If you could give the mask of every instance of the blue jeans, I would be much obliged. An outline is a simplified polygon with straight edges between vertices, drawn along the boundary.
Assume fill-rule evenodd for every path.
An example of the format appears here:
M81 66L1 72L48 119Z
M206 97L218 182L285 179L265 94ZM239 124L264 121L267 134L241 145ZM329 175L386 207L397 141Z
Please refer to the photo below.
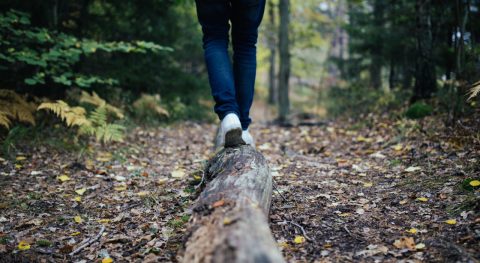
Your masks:
M239 118L243 129L246 130L251 122L249 112L253 101L256 72L256 46L258 35L258 28L262 19L265 7L265 0L196 0L197 14L203 33L203 45L205 58L212 94L215 101L214 109L219 118L223 119L228 113L235 113ZM232 28L233 67L228 53L230 24Z

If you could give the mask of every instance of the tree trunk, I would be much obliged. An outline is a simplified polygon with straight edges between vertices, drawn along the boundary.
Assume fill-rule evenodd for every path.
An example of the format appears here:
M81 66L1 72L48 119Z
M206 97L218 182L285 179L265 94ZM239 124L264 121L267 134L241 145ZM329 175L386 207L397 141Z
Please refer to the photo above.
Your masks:
M433 62L433 41L432 36L431 13L431 0L416 0L416 33L417 47L416 45L417 53L415 75L414 95L413 100L429 98L436 89L436 81L435 66Z
M375 0L374 5L373 16L374 30L375 30L371 53L370 78L370 84L373 88L377 90L382 87L382 59L383 51L382 53L383 45L383 35L385 34L383 30L384 20L384 0Z
M227 262L232 263L239 262L284 262L270 231L268 223L268 215L271 203L272 181L267 162L263 156L251 146L242 146L234 148L227 148L221 151L210 160L205 172L205 177L208 182L205 188L198 198L193 210L192 218L190 222L183 260L183 262Z
M279 39L279 51L280 57L279 74L278 89L279 95L279 117L278 119L280 123L286 122L290 110L289 95L289 87L290 65L289 42L289 29L288 31L289 23L289 0L280 0L279 9L280 18Z
M269 71L269 85L268 104L274 105L277 101L276 78L276 47L275 28L275 14L274 10L275 6L272 0L270 0L268 8L269 20L269 26L270 24L268 35L268 44L270 52L269 63L270 64Z

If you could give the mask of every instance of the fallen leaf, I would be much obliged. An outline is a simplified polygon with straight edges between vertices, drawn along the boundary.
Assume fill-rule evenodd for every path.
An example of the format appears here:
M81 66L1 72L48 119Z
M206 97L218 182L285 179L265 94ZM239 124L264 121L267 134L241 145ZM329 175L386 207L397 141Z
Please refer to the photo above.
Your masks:
M448 219L450 220L446 220L445 223L451 225L455 225L457 223L456 219Z
M225 202L222 198L221 200L219 200L213 203L212 207L214 208L222 206L226 203Z
M123 191L127 190L127 186L125 185L121 185L114 187L114 190L117 191Z
M87 189L86 188L83 188L75 190L76 193L81 196L85 193Z
M424 197L420 197L415 199L418 201L425 202L429 201L428 200L428 198Z
M70 180L70 177L66 175L62 175L57 177L61 182L64 182Z
M81 216L75 216L74 219L75 222L80 224L81 223L83 222L83 218L82 220Z
M18 249L21 250L29 250L30 248L30 244L26 241L20 241L18 245Z
M413 173L412 172L420 171L421 169L421 167L415 166L411 166L407 168L406 167L405 172Z
M403 237L398 240L394 240L396 241L392 244L397 248L400 249L404 249L415 250L415 243L413 237Z
M76 196L74 199L74 201L79 202L81 202L82 199L81 196Z
M412 228L406 231L407 232L413 234L415 234L419 231L415 228Z
M105 223L105 224L110 222L110 219L100 219L96 221L99 223L103 223L101 224Z
M299 244L304 243L305 241L305 237L301 236L296 236L294 239L294 243Z
M141 197L144 197L150 194L150 192L148 191L140 191L142 192L138 192L137 195Z
M391 147L396 151L401 151L403 149L403 145L401 144L397 144Z
M82 234L79 232L74 232L69 235L71 236L76 236Z
M424 249L426 247L424 243L420 243L416 245L415 248L419 250Z
M182 178L186 175L185 174L184 170L180 169L178 170L172 171L171 173L171 177L174 178Z
M468 183L473 187L475 187L480 186L480 181L478 180L473 180Z
M373 183L371 182L367 182L363 183L363 186L366 187L372 187L373 185Z
M107 152L99 152L97 155L96 160L100 162L107 162L111 160L112 158L112 154Z
M17 156L16 159L16 161L21 161L26 160L26 157L24 156Z

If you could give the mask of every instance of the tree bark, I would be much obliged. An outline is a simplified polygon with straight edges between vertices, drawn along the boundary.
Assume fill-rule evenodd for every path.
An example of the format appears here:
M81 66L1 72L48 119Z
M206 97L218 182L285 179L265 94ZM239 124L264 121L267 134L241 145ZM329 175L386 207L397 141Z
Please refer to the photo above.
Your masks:
M290 6L289 0L280 0L279 9L280 20L279 37L279 53L280 57L278 89L279 103L279 117L278 119L280 123L286 122L290 110L289 93L290 62L289 43L289 29L288 31L289 23L289 4Z
M188 237L182 262L239 262L284 262L270 231L267 218L271 204L272 180L267 163L264 157L252 147L243 145L235 148L227 148L221 151L214 157L210 161L205 172L205 178L209 181L197 201L193 209L193 213L188 230Z
M415 83L413 100L430 98L433 93L436 89L436 81L435 66L433 60L433 41L431 19L431 0L416 0L416 24L417 28L416 32L417 48L417 56L415 72Z
M269 85L268 104L274 105L277 101L276 78L276 40L274 32L276 27L275 24L275 14L274 10L275 6L272 0L270 0L268 5L269 25L268 40L268 44L270 52L269 63Z

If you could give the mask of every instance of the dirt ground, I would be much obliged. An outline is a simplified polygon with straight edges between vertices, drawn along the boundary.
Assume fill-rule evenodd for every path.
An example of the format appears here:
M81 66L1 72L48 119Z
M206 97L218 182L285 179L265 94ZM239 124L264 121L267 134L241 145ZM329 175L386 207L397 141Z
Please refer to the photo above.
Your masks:
M257 148L269 161L275 184L270 220L272 232L288 262L421 262L480 262L480 191L474 180L480 180L480 143L467 128L451 131L437 120L428 118L421 121L391 120L370 117L356 122L340 121L288 127L260 124L253 125L252 132L257 140ZM177 252L182 246L191 206L195 199L202 169L212 153L215 125L188 122L155 129L134 129L123 142L105 146L93 144L82 153L63 151L46 144L17 146L13 159L0 159L0 262L100 262L110 257L115 262L174 262L178 260Z

